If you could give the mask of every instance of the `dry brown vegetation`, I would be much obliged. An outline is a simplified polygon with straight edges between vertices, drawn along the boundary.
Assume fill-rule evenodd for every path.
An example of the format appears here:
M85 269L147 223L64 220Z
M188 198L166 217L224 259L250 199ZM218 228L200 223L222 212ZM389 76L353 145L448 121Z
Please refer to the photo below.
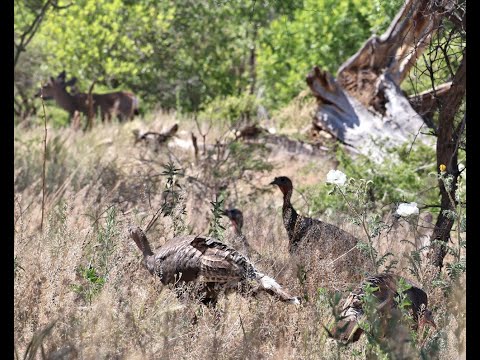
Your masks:
M324 182L326 173L336 165L331 154L313 157L285 152L281 147L254 150L249 156L262 162L236 173L242 159L230 157L219 163L213 154L208 161L202 153L202 140L199 136L200 159L196 162L190 140L190 130L195 129L195 123L187 118L180 121L177 136L166 145L154 149L144 144L134 145L133 129L163 132L179 121L174 116L160 113L146 123L139 120L126 124L99 125L86 134L68 129L48 130L46 220L43 234L39 231L41 210L42 128L15 129L15 248L14 331L16 353L22 359L32 339L42 340L37 356L43 351L48 359L342 359L365 358L369 346L365 336L355 344L344 346L326 338L323 327L332 317L327 288L332 290L335 276L328 264L318 263L313 266L313 278L302 285L297 277L295 261L287 252L288 240L281 218L281 195L269 182L277 175L291 176L297 186ZM235 206L244 212L244 233L251 245L262 257L255 262L260 270L274 277L294 295L309 295L308 301L297 307L281 303L266 295L250 298L234 293L220 298L217 312L205 307L189 296L179 300L170 287L165 287L142 267L140 252L126 234L127 224L146 226L163 203L162 193L166 182L162 166L170 161L184 170L185 176L178 178L186 205L184 219L186 233L207 234L211 218L211 203L222 186L227 188L226 206ZM436 340L442 350L432 358L451 359L465 358L465 310L464 275L448 298L430 283L425 262L422 284L429 296L439 331L422 335L426 342ZM419 235L404 222L374 244L381 252L392 251L400 262L398 268L401 274L411 278L404 255L412 249L399 239L413 240ZM160 216L148 233L153 248L157 248L174 235L173 218ZM360 238L365 238L359 227L346 222L340 214L330 220ZM299 212L305 211L309 194L293 193L293 204ZM207 137L208 145L229 137L220 129L213 127ZM392 358L411 358L413 350L400 349ZM234 236L225 217L225 242ZM213 153L220 150L209 146ZM198 321L192 324L195 313Z

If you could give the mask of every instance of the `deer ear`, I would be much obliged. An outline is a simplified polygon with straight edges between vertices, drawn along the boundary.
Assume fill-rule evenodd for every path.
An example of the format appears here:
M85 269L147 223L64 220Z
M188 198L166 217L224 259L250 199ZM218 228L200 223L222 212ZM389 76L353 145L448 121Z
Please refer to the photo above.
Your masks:
M66 76L66 73L64 69L58 76L57 78L60 79L65 80Z
M52 77L50 77L50 80L53 84L55 81L56 80Z
M74 77L72 78L64 84L67 86L72 86L76 83L77 79L78 78Z

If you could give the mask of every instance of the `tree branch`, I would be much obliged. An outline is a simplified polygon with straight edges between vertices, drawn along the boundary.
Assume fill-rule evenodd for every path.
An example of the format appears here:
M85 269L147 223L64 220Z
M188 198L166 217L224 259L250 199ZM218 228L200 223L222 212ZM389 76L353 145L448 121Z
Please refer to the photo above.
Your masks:
M413 108L424 120L427 126L433 129L436 133L437 130L432 120L434 112L438 109L444 100L448 96L452 83L453 82L448 82L435 87L425 91L419 94L410 96L408 99Z
M451 199L455 199L455 192L457 188L457 181L459 174L457 161L458 157L459 140L464 124L466 117L462 121L461 125L454 130L454 120L464 98L466 91L466 63L465 48L463 57L459 67L454 77L449 94L445 99L440 110L439 117L439 126L437 142L437 170L441 164L445 164L447 173L453 176L449 189L446 189L442 180L439 180L439 186L441 194L441 210L436 222L434 231L431 236L430 240L433 245L432 250L431 263L441 269L443 265L443 260L446 254L446 247L440 243L442 242L446 244L450 238L450 233L455 221L445 215L445 210L455 211L455 203L452 203Z
M51 0L47 0L42 6L32 22L23 33L19 37L21 42L17 43L14 38L14 46L16 50L14 57L14 69L16 66L21 53L25 51L27 46L33 38L37 31L49 7L52 7L59 10L69 8L73 3L68 4L70 5L60 6L58 5L57 1ZM32 8L31 11L35 12Z

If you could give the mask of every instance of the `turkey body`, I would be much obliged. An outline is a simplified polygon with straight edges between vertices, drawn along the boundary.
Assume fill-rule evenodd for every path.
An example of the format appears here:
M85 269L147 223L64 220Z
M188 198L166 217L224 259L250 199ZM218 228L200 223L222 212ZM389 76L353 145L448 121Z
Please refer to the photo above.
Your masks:
M212 282L233 282L253 278L254 269L250 262L241 254L232 248L221 242L211 237L191 236L182 236L171 239L163 246L151 257L146 260L146 267L153 274L159 276L163 284L169 284L179 280L187 282L193 281Z
M364 277L366 273L374 271L373 266L369 260L356 246L360 240L347 232L332 224L298 214L291 203L291 198L293 190L293 185L291 180L287 177L276 177L270 184L278 186L284 195L282 213L283 223L287 232L289 243L288 249L291 254L298 256L303 267L308 268L321 260L327 260L327 264L331 264L332 270L341 281L351 282L350 281L358 282Z
M384 273L367 277L356 289L351 292L344 302L340 316L341 319L328 334L332 337L347 342L353 342L358 340L364 331L356 325L364 317L363 300L365 296L365 288L370 285L376 289L373 294L377 301L376 308L381 315L391 315L392 311L398 307L397 300L399 294L398 287L401 279L410 287L403 293L410 303L406 308L410 313L414 321L414 329L417 329L419 325L429 324L434 327L436 327L431 311L427 308L428 304L428 296L421 288L409 280L397 275Z
M194 235L176 237L168 241L153 253L144 232L138 227L129 229L130 236L135 242L144 255L144 264L150 273L158 276L163 284L174 284L196 282L203 284L206 295L203 302L215 304L220 291L238 287L239 284L249 285L249 281L257 284L257 288L277 297L282 301L290 303L299 304L299 298L290 295L273 279L262 273L255 268L249 259L231 247L214 238Z

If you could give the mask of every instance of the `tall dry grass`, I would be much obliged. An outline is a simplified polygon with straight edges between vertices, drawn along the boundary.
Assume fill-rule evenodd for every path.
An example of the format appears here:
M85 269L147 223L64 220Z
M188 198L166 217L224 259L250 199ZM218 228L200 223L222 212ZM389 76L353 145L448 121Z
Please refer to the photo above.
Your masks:
M210 187L213 177L204 173L213 169L195 160L193 149L188 144L195 123L187 118L181 121L178 137L167 146L155 149L143 144L134 145L132 129L165 131L178 120L174 115L157 114L146 122L138 120L124 124L97 125L93 131L85 134L68 129L50 129L47 148L46 195L44 232L40 233L41 211L42 128L15 129L15 238L14 319L15 348L20 358L37 350L37 358L42 352L50 359L350 359L366 357L368 343L365 337L355 344L344 346L326 338L323 326L332 318L328 290L335 273L325 263L314 267L309 284L302 284L297 276L295 259L287 251L287 238L281 217L281 194L268 184L274 176L290 175L298 185L323 181L332 163L328 158L296 161L287 154L282 159L280 147L262 158L266 162L273 161L273 172L247 170L240 179L228 183L226 205L239 207L244 213L244 232L251 245L262 256L255 261L260 270L274 277L293 294L309 294L309 300L297 307L281 303L266 295L250 298L235 294L221 297L216 311L206 308L190 297L179 299L169 286L164 286L143 268L140 253L125 232L127 224L146 226L163 202L162 192L165 185L162 165L171 161L184 169L185 177L179 179L185 196L187 233L207 234L210 217L210 204L218 188ZM464 278L447 299L444 292L432 287L426 276L423 283L431 298L431 306L440 329L437 335L441 348L437 358L454 359L465 357L465 313ZM410 277L404 255L412 250L401 239L415 240L416 233L407 226L399 226L374 244L381 252L392 251L401 261L398 271ZM173 236L172 218L160 216L148 234L154 249ZM337 224L360 238L364 237L359 228L339 219ZM210 145L225 132L214 126L206 138ZM305 209L302 194L294 193L293 204L301 211ZM229 243L234 235L225 218L225 241ZM312 167L312 162L326 165Z

